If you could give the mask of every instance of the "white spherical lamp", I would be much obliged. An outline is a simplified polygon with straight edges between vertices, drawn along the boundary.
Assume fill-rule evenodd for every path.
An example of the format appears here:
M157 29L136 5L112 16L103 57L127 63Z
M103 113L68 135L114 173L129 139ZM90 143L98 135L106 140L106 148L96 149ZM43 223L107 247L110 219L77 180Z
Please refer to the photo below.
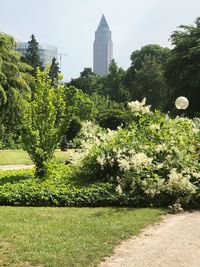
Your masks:
M184 109L182 110L187 109L188 105L189 107L189 102L187 98L183 96L181 96L177 98L175 102L175 105L177 109Z

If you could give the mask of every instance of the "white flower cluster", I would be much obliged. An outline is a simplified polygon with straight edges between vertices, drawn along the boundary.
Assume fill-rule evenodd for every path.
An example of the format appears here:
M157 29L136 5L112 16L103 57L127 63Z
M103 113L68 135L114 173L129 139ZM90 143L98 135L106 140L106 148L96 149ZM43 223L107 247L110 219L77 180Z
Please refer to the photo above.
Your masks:
M80 132L76 138L78 140L80 140L80 145L81 147L84 151L85 155L89 153L89 152L94 146L98 146L105 142L110 140L114 137L117 132L118 131L113 131L109 129L107 130L103 129L99 126L90 121L87 121L83 123L82 128Z
M153 124L149 126L149 129L153 131L156 130L160 130L160 126L156 124Z
M148 179L141 181L141 185L143 190L145 193L146 194L152 197L154 197L154 196L159 194L164 190L165 186L165 180L161 178L155 181L152 179Z
M118 184L115 190L116 190L116 191L120 196L123 192L122 188L120 184Z
M155 148L155 152L158 153L164 152L168 150L167 146L164 142L163 144L158 144Z
M139 169L144 168L150 165L151 165L153 159L148 157L145 153L141 152L137 153L132 149L133 150L127 150L124 148L122 149L115 149L110 153L103 153L97 157L97 163L101 165L101 169L104 169L104 166L107 165L111 167L113 167L113 166L115 162L118 166L120 171L125 172L126 172L132 169Z
M174 167L170 172L169 176L169 180L167 186L168 191L171 192L186 192L192 194L194 194L196 191L196 187L190 181L190 175L185 175L181 172L182 173L177 172L177 171Z
M191 174L194 178L199 179L200 179L200 172L192 172Z
M195 131L196 129L199 130L200 130L200 118L194 118L192 121ZM199 132L199 131L198 130L198 132Z
M131 161L132 165L136 168L139 167L145 167L149 166L152 162L153 159L148 157L145 153L141 152L142 153L137 153L132 156Z
M128 103L128 106L133 113L135 113L135 115L138 115L143 114L141 115L147 114L151 114L150 107L151 106L145 105L146 101L146 98L145 98L141 101L143 102L140 102L136 100L137 101L132 101Z

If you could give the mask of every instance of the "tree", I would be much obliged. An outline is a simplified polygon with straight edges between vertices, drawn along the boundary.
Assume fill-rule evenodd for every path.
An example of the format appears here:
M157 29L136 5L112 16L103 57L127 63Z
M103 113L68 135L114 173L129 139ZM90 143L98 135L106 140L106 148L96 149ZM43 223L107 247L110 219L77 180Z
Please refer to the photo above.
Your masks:
M80 73L80 77L76 78L77 79L72 79L67 85L67 87L73 86L77 88L82 90L83 92L87 94L91 94L98 91L98 87L99 77L94 73L93 73L91 68L83 68L85 69L81 72Z
M157 62L155 58L151 58L148 56L144 58L142 64L141 62L140 68L135 70L134 85L135 88L134 93L134 98L140 101L144 98L146 98L147 102L147 104L152 106L153 109L159 109L165 111L167 111L169 105L168 101L170 98L170 94L171 94L170 90L165 81L164 76L164 71L163 66L161 63Z
M133 51L131 58L131 67L126 71L126 75L124 77L124 86L130 90L132 100L141 100L145 97L147 98L147 102L153 106L153 108L159 108L166 111L168 104L169 90L170 90L166 83L164 75L164 67L168 57L170 49L162 47L156 44L150 44L143 47L139 50Z
M54 86L58 85L59 74L60 72L59 67L59 63L55 61L57 61L55 57L53 57L51 65L49 71L49 77L51 80L51 85Z
M3 125L4 131L8 137L8 135L16 136L16 139L19 134L20 127L19 104L21 98L28 98L30 95L30 85L33 81L32 77L28 73L32 68L20 60L21 54L15 50L15 42L13 38L3 33L0 33L0 115L0 123Z
M173 100L175 101L176 97L181 96L181 95L187 97L190 103L189 107L186 111L188 115L192 117L198 115L200 112L200 71L199 73L200 65L200 46L199 42L200 38L200 17L198 17L195 22L195 25L183 25L179 26L179 30L174 31L171 37L171 42L174 47L171 51L168 59L166 65L166 70L165 74L169 85L173 90L174 94Z
M88 120L92 119L94 112L94 104L93 102L88 95L82 92L82 90L78 89L73 86L69 86L71 87L65 87L65 97L67 104L66 112L68 115L69 113L71 118L77 118L80 120Z
M42 64L40 60L38 46L38 42L37 42L35 37L33 33L31 36L31 39L32 40L28 41L28 46L25 57L25 62L32 66L33 68L32 72L31 73L34 77L36 74L37 67L38 67L42 68Z
M38 69L37 69L35 86L35 90L33 94L32 98L30 102L22 101L21 109L23 130L22 135L22 141L26 150L35 164L36 168L35 173L37 177L45 177L47 170L47 164L53 158L54 152L61 138L64 129L69 122L68 118L65 114L66 103L64 99L64 85L59 85L56 89L51 86L51 80L48 76L48 72L42 72Z
M66 114L70 122L68 126L64 129L63 136L61 143L61 150L65 150L68 146L69 141L73 141L71 140L77 135L81 128L81 121L88 120L92 120L94 116L94 104L93 102L88 95L83 93L82 90L76 88L73 86L69 86L71 87L65 87L65 100L67 104L66 111L65 110Z
M157 44L148 44L150 45L146 45L139 50L136 50L132 52L131 57L131 66L135 69L140 69L141 66L145 58L148 57L157 61L155 62L164 63L165 63L167 59L170 49L168 48L164 48Z
M109 96L109 98L113 101L119 102L123 102L129 100L130 96L129 92L123 87L123 83L122 83L125 72L123 69L118 67L116 62L114 61L116 60L112 60L109 66L109 71L107 75L107 76L101 78L102 84L102 94L105 96Z

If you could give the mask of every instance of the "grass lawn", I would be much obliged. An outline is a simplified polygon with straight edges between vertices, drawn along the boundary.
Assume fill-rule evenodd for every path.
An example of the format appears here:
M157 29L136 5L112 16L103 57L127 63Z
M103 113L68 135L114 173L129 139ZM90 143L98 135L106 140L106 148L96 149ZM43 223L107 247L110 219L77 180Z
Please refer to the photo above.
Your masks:
M150 224L159 220L160 216L167 211L162 209L146 208L142 209L120 208L38 208L10 207L0 206L0 266L11 266L15 267L34 266L63 267L72 267L97 266L100 261L104 257L112 254L114 248L120 241L129 237L129 236L138 234L140 230Z
M27 152L22 150L23 149L19 149L17 150L0 150L0 165L10 165L27 164L33 164ZM57 161L61 161L65 160L69 158L69 151L63 152L59 150L56 150L55 152L55 156Z

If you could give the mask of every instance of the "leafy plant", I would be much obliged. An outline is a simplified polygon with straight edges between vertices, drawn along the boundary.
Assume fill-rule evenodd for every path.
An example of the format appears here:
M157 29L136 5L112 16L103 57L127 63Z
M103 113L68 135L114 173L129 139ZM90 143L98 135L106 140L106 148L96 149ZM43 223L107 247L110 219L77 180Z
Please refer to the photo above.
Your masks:
M35 85L35 89L30 102L24 101L22 103L21 109L23 129L22 136L22 141L25 149L29 154L36 166L36 177L41 177L45 176L47 169L47 163L51 161L53 157L54 152L62 135L63 129L68 123L65 113L64 89L64 85L60 85L55 89L51 84L51 80L48 76L48 72L41 72L38 68L37 75Z

